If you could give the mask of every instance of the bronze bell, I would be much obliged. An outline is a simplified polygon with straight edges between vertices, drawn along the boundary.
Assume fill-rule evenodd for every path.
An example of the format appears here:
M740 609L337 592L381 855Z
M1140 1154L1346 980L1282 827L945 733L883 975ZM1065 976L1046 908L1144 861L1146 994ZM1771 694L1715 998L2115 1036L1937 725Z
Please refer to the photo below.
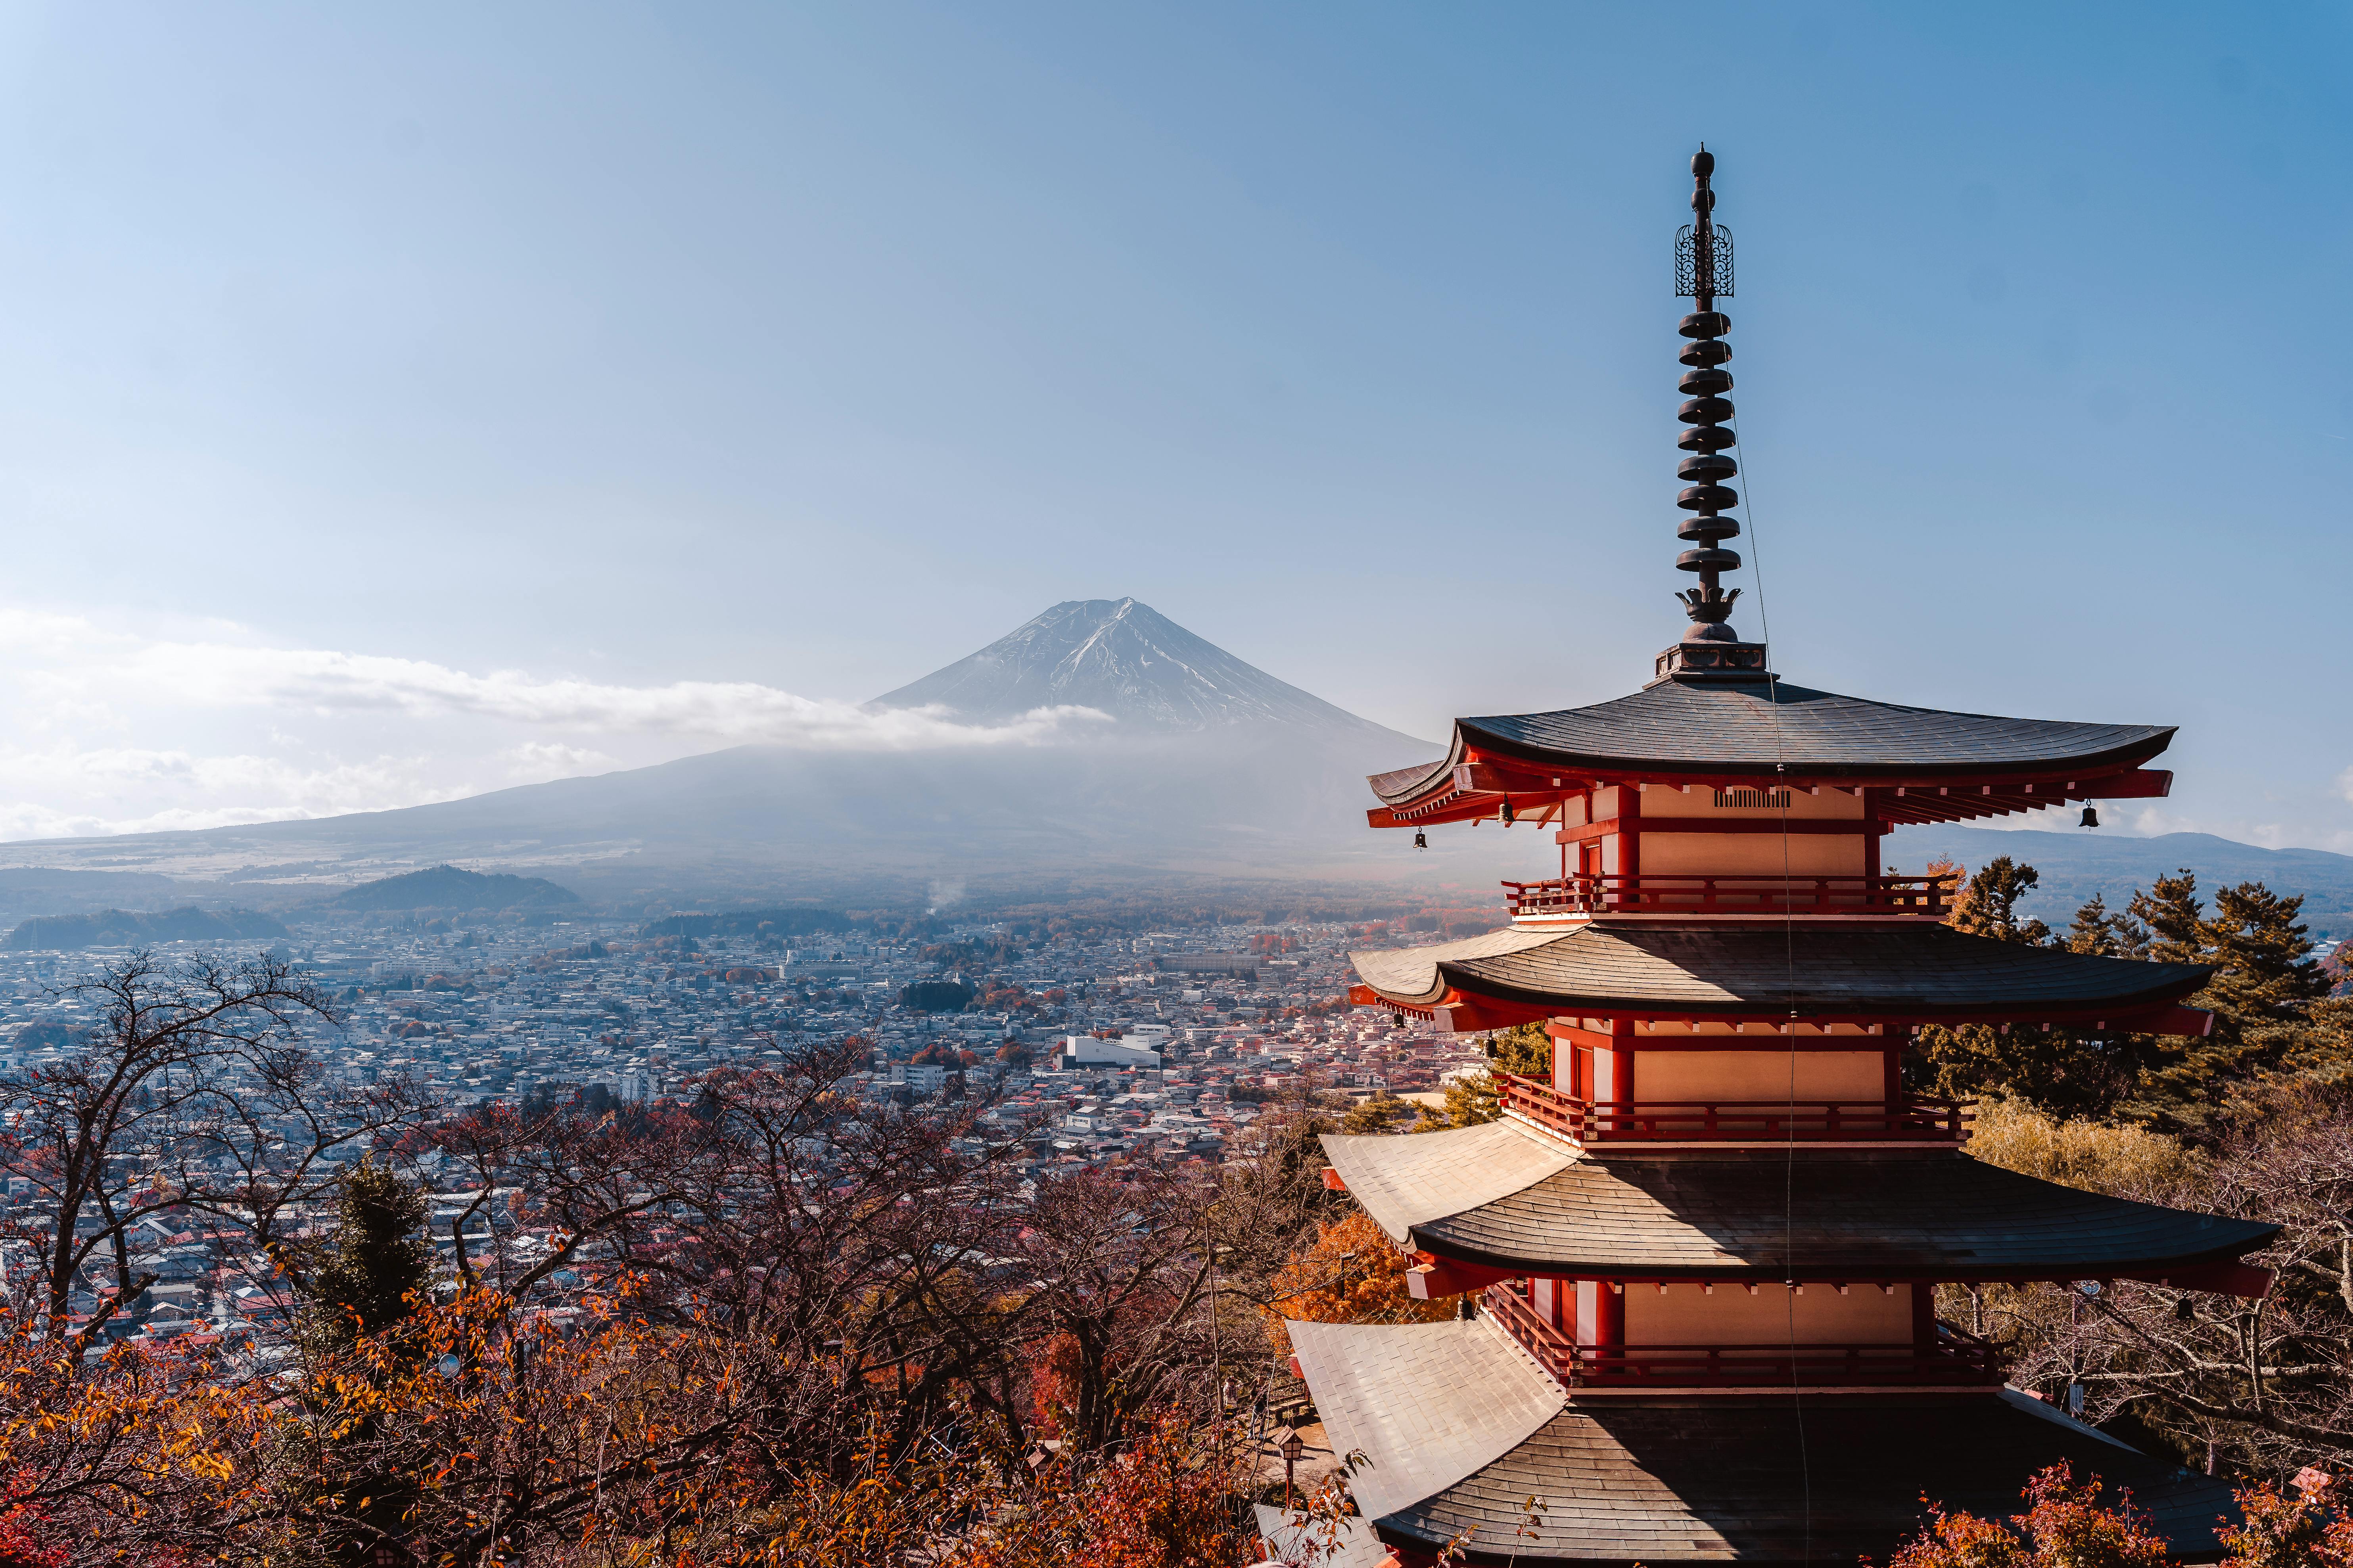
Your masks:
M1425 850L1428 847L1426 832L1417 828L1413 837L1413 846L1419 850Z
M2096 809L2088 804L2083 810L2080 826L2088 828L2094 828L2100 826Z

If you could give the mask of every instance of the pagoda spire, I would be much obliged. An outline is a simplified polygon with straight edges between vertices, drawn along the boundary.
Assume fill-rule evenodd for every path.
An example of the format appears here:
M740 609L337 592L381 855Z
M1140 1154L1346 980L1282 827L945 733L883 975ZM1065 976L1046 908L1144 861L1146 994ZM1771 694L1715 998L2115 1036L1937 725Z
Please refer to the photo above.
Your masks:
M1686 454L1676 472L1685 483L1675 504L1687 513L1676 535L1692 545L1678 555L1677 567L1698 575L1700 585L1677 595L1693 624L1679 647L1659 657L1659 676L1713 674L1757 675L1764 672L1764 646L1746 643L1727 622L1741 590L1722 586L1721 575L1739 568L1743 559L1723 542L1742 531L1738 520L1725 514L1740 499L1725 481L1737 475L1737 464L1726 450L1735 445L1729 373L1728 319L1715 305L1733 294L1733 236L1713 220L1715 157L1703 146L1693 159L1692 222L1678 232L1676 246L1677 294L1694 299L1698 309L1683 318L1677 330L1685 342L1677 357L1686 369L1677 384L1686 399L1677 412L1685 427L1676 444Z

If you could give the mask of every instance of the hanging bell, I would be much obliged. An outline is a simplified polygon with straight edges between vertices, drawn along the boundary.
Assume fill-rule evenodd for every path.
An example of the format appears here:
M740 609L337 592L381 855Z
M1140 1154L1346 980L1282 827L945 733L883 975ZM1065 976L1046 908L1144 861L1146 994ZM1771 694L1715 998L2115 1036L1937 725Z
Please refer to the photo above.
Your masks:
M2096 808L2088 805L2083 810L2080 826L2088 828L2094 828L2100 826Z
M2187 1323L2196 1321L2196 1313L2191 1297L2185 1293L2178 1297L2173 1308L2173 1315L2176 1321Z
M1426 850L1428 844L1426 834L1423 830L1417 829L1413 837L1413 847L1418 850Z
M1515 820L1514 813L1509 799L1506 795L1502 802L1498 819L1505 826L1511 826Z

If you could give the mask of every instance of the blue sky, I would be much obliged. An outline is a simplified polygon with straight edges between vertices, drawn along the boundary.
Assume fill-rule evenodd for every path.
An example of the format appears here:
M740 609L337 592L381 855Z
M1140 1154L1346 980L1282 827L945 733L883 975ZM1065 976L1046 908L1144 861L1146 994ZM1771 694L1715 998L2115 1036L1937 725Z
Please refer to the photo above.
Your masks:
M2346 351L2348 16L2341 8L2172 6L968 5L11 6L0 19L0 506L11 554L0 588L0 834L108 830L394 805L775 735L844 744L846 706L961 656L1061 598L1135 596L1261 667L1387 723L1436 736L1449 715L1583 703L1630 690L1675 634L1671 249L1694 143L1709 142L1739 263L1732 367L1777 666L1792 680L1925 705L2182 725L2175 797L2117 824L2353 850L2353 743L2341 647L2344 502L2325 486L2353 441Z

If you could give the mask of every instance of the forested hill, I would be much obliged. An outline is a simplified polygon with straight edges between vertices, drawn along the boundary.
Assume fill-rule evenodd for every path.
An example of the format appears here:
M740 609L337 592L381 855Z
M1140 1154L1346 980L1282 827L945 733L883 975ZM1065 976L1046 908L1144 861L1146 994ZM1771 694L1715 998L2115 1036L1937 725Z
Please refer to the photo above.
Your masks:
M287 927L272 916L247 910L211 910L187 907L162 912L109 910L37 917L25 921L9 932L5 944L9 951L68 951L97 946L130 946L177 941L199 942L288 936Z
M501 873L477 873L445 864L353 887L322 901L318 908L344 911L396 911L433 909L462 910L562 908L580 905L581 898L567 889L543 879Z

